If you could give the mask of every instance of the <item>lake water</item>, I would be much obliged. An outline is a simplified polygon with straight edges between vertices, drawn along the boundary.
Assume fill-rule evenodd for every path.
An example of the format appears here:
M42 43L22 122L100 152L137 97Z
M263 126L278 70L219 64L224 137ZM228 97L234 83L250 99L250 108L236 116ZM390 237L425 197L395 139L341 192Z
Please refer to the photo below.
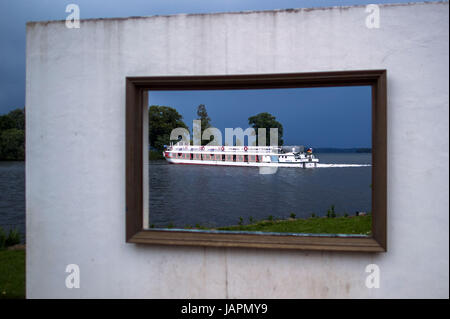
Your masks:
M149 202L149 225L157 228L171 226L181 228L198 225L213 227L238 224L240 216L248 224L250 216L255 220L267 219L270 215L276 218L288 218L292 212L298 217L310 217L313 212L317 216L324 216L331 205L335 205L335 210L338 215L354 215L356 211L371 212L371 166L357 166L371 164L371 153L324 153L316 155L320 160L320 167L311 169L291 168L279 168L275 174L264 175L259 173L259 167L238 167L191 165L170 165L163 161L150 161L149 166L150 187Z
M25 162L0 162L0 227L7 231L12 228L16 228L22 235L23 241L25 237Z
M170 224L176 227L194 226L198 224L205 226L215 226L236 225L241 216L247 224L251 216L254 220L266 219L270 214L275 218L288 218L292 212L298 217L309 217L313 212L318 216L325 216L328 208L334 203L337 214L353 214L357 211L371 211L371 167L342 167L338 165L329 168L326 164L371 164L371 154L317 154L324 167L312 169L282 168L272 175L261 175L258 168L250 167L231 167L188 165L169 165L164 161L152 161L149 168L150 184L149 208L150 214L150 223L157 227L166 227ZM0 227L6 230L17 228L24 236L25 232L25 162L0 162Z

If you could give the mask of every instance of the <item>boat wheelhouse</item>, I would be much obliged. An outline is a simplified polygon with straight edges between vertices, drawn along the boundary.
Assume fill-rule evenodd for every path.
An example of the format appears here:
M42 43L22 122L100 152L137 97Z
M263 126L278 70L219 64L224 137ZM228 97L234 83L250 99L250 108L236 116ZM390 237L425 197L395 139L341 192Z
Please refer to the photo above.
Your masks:
M164 158L171 164L186 164L209 165L237 166L274 167L288 167L311 168L316 167L319 160L312 153L312 149L308 149L305 153L303 147L293 146L284 147L266 146L193 146L187 143L179 142L166 147L163 153Z

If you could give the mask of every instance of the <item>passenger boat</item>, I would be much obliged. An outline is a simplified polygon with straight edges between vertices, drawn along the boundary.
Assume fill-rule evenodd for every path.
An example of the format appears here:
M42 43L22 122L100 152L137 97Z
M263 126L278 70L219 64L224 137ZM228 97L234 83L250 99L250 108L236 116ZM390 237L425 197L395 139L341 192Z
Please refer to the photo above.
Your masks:
M275 167L288 167L311 168L317 167L319 160L312 153L311 147L305 153L303 147L295 146L286 146L282 147L268 146L192 146L187 143L179 142L165 147L163 154L164 158L171 164L187 164L210 165L235 166Z

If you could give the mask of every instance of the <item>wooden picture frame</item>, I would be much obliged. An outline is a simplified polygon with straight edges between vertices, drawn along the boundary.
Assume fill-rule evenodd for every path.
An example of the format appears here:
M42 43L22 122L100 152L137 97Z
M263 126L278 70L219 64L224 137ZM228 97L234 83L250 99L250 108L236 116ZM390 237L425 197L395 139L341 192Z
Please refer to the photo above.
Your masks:
M383 252L387 251L387 97L386 70L360 70L354 71L244 75L184 76L126 77L126 242L144 244L179 245L229 247L241 247L287 249L338 251ZM173 230L144 229L144 196L143 192L144 178L143 172L144 160L143 113L148 107L148 90L205 90L293 88L343 86L372 86L372 237L366 237L323 235L317 236L312 235L254 234Z

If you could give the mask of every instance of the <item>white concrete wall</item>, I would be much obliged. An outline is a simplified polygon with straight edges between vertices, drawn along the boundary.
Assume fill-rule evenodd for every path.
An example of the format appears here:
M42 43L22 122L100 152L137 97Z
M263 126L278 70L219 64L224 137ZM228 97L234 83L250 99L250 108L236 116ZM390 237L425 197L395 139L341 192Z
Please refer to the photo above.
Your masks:
M28 23L27 31L26 119L27 123L26 178L27 215L27 296L31 298L125 297L168 298L226 297L230 298L277 297L295 298L314 297L445 297L449 296L449 27L448 3L381 5L381 28L368 30L365 25L365 7L314 9L198 15L186 15L81 21L81 29L66 29L64 22ZM388 69L388 253L381 254L284 251L187 247L141 246L125 243L125 76L184 75L301 72L360 69ZM65 289L65 266L72 262L81 267L81 289ZM381 286L378 290L365 288L365 265L377 263L381 270Z

